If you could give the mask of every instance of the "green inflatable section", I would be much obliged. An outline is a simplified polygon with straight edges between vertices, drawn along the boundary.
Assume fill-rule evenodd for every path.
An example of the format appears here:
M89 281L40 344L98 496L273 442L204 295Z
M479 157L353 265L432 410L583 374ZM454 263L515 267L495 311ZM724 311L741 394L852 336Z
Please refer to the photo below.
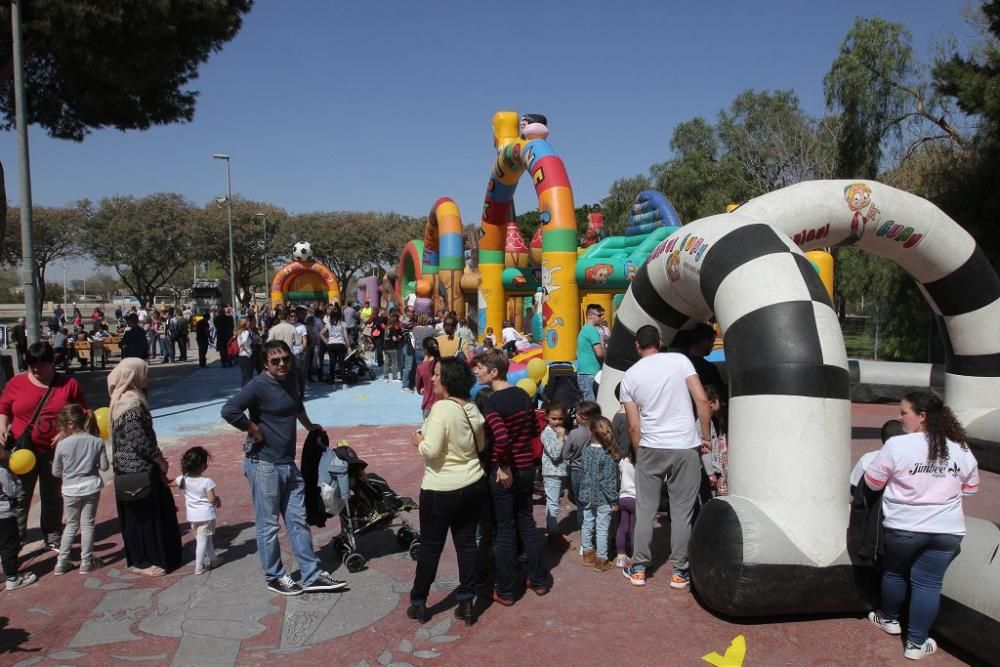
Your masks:
M608 290L627 289L635 274L655 248L679 227L659 227L646 234L630 236L613 236L604 239L586 249L579 257L576 269L576 276L580 289L604 289Z

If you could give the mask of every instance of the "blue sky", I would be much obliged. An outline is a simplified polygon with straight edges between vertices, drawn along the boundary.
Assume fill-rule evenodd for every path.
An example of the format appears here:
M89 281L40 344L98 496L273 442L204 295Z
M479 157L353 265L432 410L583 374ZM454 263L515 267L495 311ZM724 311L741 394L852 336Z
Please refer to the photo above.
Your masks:
M477 222L493 155L489 120L497 109L544 113L549 119L550 141L566 163L577 204L599 202L616 178L633 175L669 157L668 143L674 125L698 115L713 117L743 89L795 89L807 113L823 113L822 80L855 16L881 16L908 26L919 53L927 59L934 45L952 36L966 43L974 32L962 19L960 0L724 2L720 0L619 2L592 0L501 4L469 1L349 2L342 0L259 0L239 35L202 67L193 87L201 92L194 121L140 132L97 131L81 143L52 140L35 127L30 132L34 202L59 206L82 198L173 191L201 204L225 191L225 166L211 157L216 151L232 155L233 192L299 212L322 210L391 210L423 217L438 196L451 196L458 202L465 224ZM8 199L15 205L18 197L15 134L0 134L0 156L6 169ZM537 205L530 186L522 182L517 199L518 211Z

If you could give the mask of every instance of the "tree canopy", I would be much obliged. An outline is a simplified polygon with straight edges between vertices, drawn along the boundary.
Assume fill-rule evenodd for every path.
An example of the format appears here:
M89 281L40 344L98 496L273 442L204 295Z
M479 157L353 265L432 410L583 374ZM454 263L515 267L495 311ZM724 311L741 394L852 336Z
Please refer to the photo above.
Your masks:
M88 232L81 241L84 248L99 263L113 268L131 292L142 302L152 303L158 290L170 282L178 271L187 265L192 256L193 228L198 216L196 208L177 193L153 194L140 199L129 196L119 196L103 199L95 210L89 202L82 204L88 209Z

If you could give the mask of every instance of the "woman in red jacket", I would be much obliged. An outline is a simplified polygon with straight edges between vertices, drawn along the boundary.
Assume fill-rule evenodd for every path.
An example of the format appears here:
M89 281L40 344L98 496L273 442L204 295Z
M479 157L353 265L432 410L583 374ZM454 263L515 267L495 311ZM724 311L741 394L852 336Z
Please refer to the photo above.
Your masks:
M54 371L54 349L46 342L36 342L28 347L25 357L28 370L17 375L8 382L0 395L0 442L8 450L23 435L43 398L49 392L31 429L31 442L38 462L32 471L20 477L23 489L17 510L18 524L22 542L26 540L27 518L36 484L40 486L41 508L40 525L45 543L54 550L58 550L61 536L63 507L60 478L52 476L52 459L59 432L57 415L64 406L75 403L86 406L84 394L76 380Z

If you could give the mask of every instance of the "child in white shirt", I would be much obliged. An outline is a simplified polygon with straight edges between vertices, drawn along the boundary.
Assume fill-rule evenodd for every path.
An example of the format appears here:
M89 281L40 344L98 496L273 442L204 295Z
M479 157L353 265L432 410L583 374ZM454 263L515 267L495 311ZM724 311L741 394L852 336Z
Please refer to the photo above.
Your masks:
M216 509L221 507L221 500L214 490L216 485L211 478L204 476L210 457L209 453L203 447L192 447L184 453L181 463L182 475L177 477L175 481L176 486L183 492L188 519L196 539L195 575L200 575L207 569L218 567L222 560L216 556L212 537L214 533L216 517Z

